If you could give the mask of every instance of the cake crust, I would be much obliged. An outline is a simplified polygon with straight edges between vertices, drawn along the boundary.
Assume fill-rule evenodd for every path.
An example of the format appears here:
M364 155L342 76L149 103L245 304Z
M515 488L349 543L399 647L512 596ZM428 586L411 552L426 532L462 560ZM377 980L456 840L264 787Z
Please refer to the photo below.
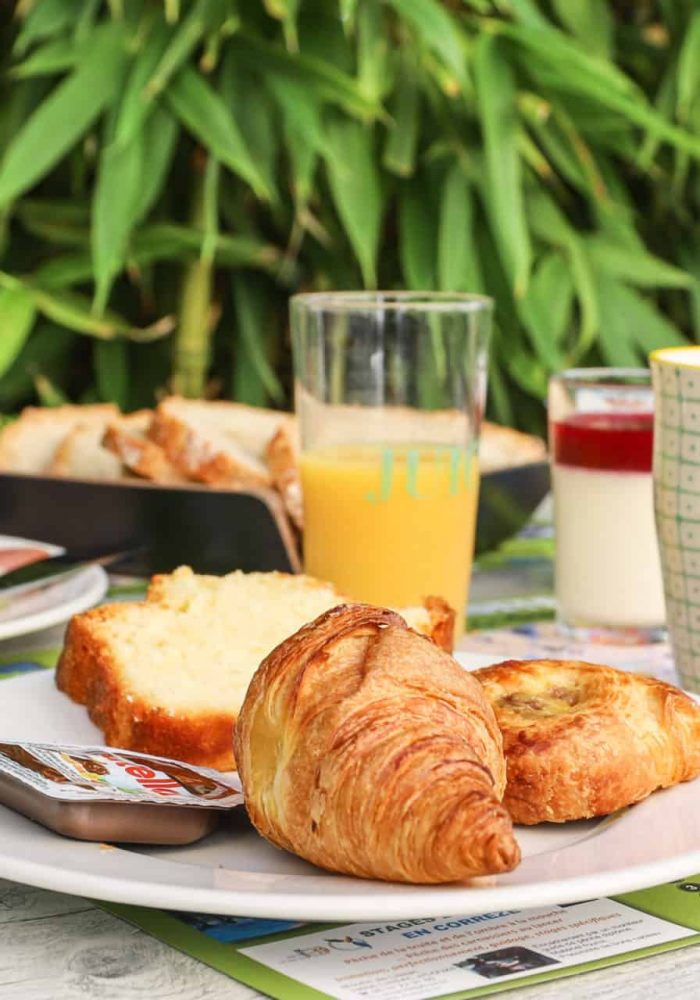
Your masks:
M161 706L151 705L129 686L125 686L112 646L105 638L102 625L119 616L120 604L100 607L73 617L67 630L64 648L57 665L56 686L75 701L86 706L90 718L102 731L108 745L164 756L226 771L235 768L232 745L232 732L236 716L230 711L191 714L170 711Z

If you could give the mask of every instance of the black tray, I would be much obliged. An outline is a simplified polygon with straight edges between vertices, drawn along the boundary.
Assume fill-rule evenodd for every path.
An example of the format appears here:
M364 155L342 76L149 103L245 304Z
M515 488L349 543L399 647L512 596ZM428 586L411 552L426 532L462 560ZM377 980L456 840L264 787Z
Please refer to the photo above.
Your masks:
M201 573L223 574L234 569L297 572L300 566L295 540L277 494L267 489L245 492L194 486L164 487L139 481L119 483L78 480L0 473L0 532L57 544L87 555L142 546L139 552L114 568L119 572L146 575L156 572L167 572L184 563Z
M184 563L201 573L223 574L232 570L299 572L301 566L297 542L277 493L271 490L237 491L195 486L161 486L137 480L117 483L1 473L0 478L0 533L50 542L87 556L141 546L141 550L115 568L120 572L142 575L169 571ZM522 528L549 489L549 463L541 462L507 469L482 476L476 536L476 554L490 550Z
M550 489L550 470L548 462L544 461L509 468L483 475L481 479L476 535L476 553L480 554L494 548L523 528Z

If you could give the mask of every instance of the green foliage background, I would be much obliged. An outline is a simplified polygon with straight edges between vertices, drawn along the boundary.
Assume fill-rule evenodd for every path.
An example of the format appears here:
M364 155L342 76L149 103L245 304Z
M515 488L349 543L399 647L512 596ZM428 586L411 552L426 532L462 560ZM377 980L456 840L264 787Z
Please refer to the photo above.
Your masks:
M639 364L650 348L699 339L700 312L700 9L694 0L264 0L110 0L34 0L0 13L0 407L7 412L29 401L115 399L126 409L150 403L166 387L192 395L221 395L256 403L289 404L288 294L300 288L400 287L488 292L496 298L498 322L491 365L490 410L499 420L539 428L548 373L570 364Z

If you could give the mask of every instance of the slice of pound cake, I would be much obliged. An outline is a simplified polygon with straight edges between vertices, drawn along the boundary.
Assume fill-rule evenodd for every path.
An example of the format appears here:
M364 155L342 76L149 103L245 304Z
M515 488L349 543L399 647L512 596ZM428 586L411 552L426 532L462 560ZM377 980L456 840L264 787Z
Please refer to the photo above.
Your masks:
M186 566L171 574L153 577L146 601L106 605L75 616L70 622L56 674L56 686L84 705L110 745L167 756L224 770L234 767L232 744L233 727L250 681L260 662L273 648L306 623L344 600L332 586L302 575L235 572L222 577L196 575ZM440 599L428 599L425 606L401 611L410 626L449 648L455 613Z

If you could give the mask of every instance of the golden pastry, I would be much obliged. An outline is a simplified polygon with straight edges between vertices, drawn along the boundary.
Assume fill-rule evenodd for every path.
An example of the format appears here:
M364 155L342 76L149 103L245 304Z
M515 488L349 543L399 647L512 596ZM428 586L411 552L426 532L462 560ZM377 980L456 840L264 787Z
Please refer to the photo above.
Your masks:
M368 878L415 883L442 883L512 869L520 859L510 819L500 801L505 781L505 765L497 722L479 684L431 641L410 630L400 616L391 611L364 605L342 605L320 616L277 647L262 663L249 687L235 730L235 752L250 818L260 833L270 841L326 869Z
M507 784L504 802L516 823L533 824L545 821L560 822L604 815L645 798L655 790L693 778L700 773L700 707L679 689L651 678L603 666L566 660L509 661L474 672L493 706L503 735L507 767Z

